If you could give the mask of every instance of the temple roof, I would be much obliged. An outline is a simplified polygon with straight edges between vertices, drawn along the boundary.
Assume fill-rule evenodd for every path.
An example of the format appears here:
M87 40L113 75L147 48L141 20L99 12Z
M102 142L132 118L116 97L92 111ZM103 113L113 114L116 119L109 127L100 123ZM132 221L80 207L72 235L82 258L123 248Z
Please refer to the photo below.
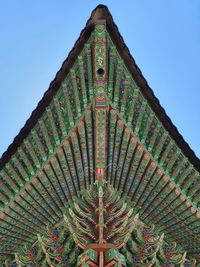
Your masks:
M74 46L66 59L63 63L61 69L57 73L55 78L50 84L49 88L45 93L42 99L27 121L25 125L20 132L15 138L13 142L3 154L0 160L0 170L4 167L5 163L8 162L11 157L17 149L34 126L37 121L41 116L57 91L68 72L70 68L73 64L76 58L79 54L90 35L94 27L94 24L99 20L106 20L107 29L110 35L126 65L129 70L135 81L141 89L143 93L149 104L157 116L176 143L195 168L200 172L200 159L196 156L194 152L183 138L176 127L171 120L167 115L164 109L160 104L158 98L154 95L153 91L149 86L141 71L137 65L129 50L124 41L120 33L116 24L114 23L113 18L107 7L107 6L101 4L94 9L92 13Z
M100 5L93 12L81 34L44 96L14 141L3 155L0 162L0 220L0 256L3 260L12 256L17 251L19 244L34 244L37 234L43 235L47 225L53 226L63 219L63 210L68 204L71 199L78 196L82 190L95 182L95 172L97 165L105 169L105 176L112 186L122 194L126 194L143 222L148 225L155 224L156 232L160 234L165 234L167 242L177 242L181 250L187 250L189 256L198 258L200 251L200 162L166 114L141 73L124 42L106 6ZM107 149L102 151L98 142ZM102 47L98 48L98 42L103 43ZM97 107L100 112L97 119ZM101 55L97 59L96 52ZM103 115L100 114L104 106ZM105 69L98 67L104 65Z

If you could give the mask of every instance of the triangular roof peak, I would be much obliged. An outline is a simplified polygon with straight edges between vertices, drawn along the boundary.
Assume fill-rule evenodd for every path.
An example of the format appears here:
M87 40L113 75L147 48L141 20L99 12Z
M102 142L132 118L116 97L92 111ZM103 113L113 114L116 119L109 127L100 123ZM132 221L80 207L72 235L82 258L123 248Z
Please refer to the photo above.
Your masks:
M113 20L112 16L107 7L107 6L100 4L93 10L90 17L80 35L73 48L57 73L55 79L51 82L49 87L42 99L27 121L25 125L21 130L7 150L2 156L0 160L0 169L3 169L4 165L8 162L12 155L13 155L34 126L43 113L57 91L70 69L74 63L79 53L80 53L94 28L94 24L98 23L100 21L105 20L107 29L109 33L111 38L115 45L120 55L123 59L127 68L130 72L135 81L140 88L142 93L147 100L152 109L165 128L169 133L171 137L196 169L200 172L200 161L192 150L189 146L185 141L182 136L174 125L171 120L167 115L165 111L161 106L158 99L155 96L134 60L122 37L119 32L117 27Z

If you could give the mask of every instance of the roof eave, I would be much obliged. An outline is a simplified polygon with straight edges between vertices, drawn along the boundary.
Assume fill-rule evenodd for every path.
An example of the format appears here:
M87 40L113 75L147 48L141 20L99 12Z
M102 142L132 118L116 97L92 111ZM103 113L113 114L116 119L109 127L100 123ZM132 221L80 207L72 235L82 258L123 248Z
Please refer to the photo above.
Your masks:
M189 146L170 119L163 108L146 81L131 54L122 37L119 32L118 28L114 22L111 14L105 5L98 5L92 12L90 17L80 35L73 48L57 73L55 79L50 84L42 99L25 124L19 133L15 138L13 142L4 153L0 161L0 171L10 159L35 125L37 121L42 115L60 86L62 82L68 73L70 68L74 63L77 56L81 51L85 43L90 36L95 24L100 20L105 20L107 28L112 40L116 46L120 55L123 59L134 80L141 89L141 91L147 100L152 109L155 113L157 117L162 123L165 129L167 130L171 137L189 160L192 165L200 172L200 160Z

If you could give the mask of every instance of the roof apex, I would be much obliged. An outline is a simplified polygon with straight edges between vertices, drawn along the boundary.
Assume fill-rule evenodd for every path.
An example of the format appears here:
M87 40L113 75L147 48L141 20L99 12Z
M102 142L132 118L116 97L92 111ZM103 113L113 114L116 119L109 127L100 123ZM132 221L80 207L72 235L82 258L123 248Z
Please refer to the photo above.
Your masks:
M112 23L114 22L111 14L107 6L105 5L99 4L101 5L99 5L93 10L89 19L87 22L86 27L94 24L97 24L98 22L103 20L110 23L112 22Z
M106 18L111 17L111 13L109 11L108 7L104 5L99 5L92 11L91 16L91 18L94 23L95 20L104 19L108 19Z

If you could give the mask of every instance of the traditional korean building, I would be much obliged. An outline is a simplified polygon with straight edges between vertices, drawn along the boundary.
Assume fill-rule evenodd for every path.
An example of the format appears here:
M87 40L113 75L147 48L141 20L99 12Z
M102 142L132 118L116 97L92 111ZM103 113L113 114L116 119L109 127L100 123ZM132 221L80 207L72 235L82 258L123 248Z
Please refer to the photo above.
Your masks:
M0 266L18 267L55 266L79 267L154 266L199 266L200 258L200 162L171 121L150 88L127 48L106 6L100 5L93 12L81 34L44 96L14 141L3 155L0 162Z

